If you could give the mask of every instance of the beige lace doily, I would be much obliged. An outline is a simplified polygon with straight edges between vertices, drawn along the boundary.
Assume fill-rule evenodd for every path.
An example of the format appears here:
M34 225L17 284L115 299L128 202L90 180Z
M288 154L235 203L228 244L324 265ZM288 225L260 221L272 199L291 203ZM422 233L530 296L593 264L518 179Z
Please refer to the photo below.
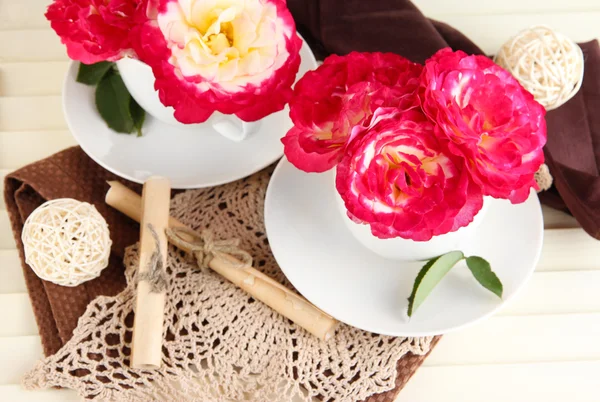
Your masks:
M431 338L400 338L375 335L342 324L331 341L323 342L298 327L213 272L198 271L194 261L170 246L167 266L168 282L162 369L155 371L129 369L133 319L134 285L136 281L137 245L127 249L125 260L128 287L115 297L99 297L91 303L80 320L71 340L57 353L39 362L24 378L23 383L29 389L46 388L56 386L74 389L84 398L93 398L103 401L227 401L284 402L294 400L310 401L314 396L326 401L356 401L394 388L397 361L407 353L424 354L429 350ZM269 172L262 172L247 179L215 188L190 191L176 195L171 206L172 215L194 228L208 228L221 238L241 238L241 247L254 256L255 267L290 287L271 255L263 223L263 203Z

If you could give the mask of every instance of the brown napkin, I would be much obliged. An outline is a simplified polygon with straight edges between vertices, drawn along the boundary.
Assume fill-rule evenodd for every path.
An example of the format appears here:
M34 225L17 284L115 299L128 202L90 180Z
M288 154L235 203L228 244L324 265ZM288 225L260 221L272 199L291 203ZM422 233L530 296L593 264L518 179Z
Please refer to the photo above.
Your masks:
M139 237L138 225L104 203L104 197L108 188L106 180L117 180L117 177L105 170L94 162L78 147L73 147L7 175L4 185L6 205L20 256L26 283L41 337L45 355L53 354L70 338L79 318L90 301L100 295L116 295L125 285L122 260L125 247L135 243ZM23 245L20 236L24 222L31 212L45 201L58 198L71 198L92 203L104 217L109 225L113 243L109 266L102 273L100 277L75 287L63 287L40 279L24 262ZM141 190L140 186L120 180L137 191Z
M597 40L581 44L585 60L583 85L579 92L565 104L547 114L548 139L545 151L546 162L554 179L554 185L550 190L539 194L543 203L572 214L586 231L596 239L600 239L600 180L598 166L600 159L600 48Z
M481 54L482 52L475 44L459 32L445 24L427 19L409 0L288 0L288 6L294 16L298 29L316 54L321 59L332 53L343 55L353 51L376 51L397 53L415 62L422 63L439 49L449 46L457 50L459 49L471 54Z

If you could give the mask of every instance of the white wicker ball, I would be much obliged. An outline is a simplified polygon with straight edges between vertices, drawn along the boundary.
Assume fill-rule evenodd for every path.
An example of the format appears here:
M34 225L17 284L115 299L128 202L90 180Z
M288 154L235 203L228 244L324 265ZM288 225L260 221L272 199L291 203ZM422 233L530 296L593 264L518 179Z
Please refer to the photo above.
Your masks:
M29 216L24 225L22 233L26 262L40 278L64 286L75 286L99 276L101 272L108 264L112 241L106 221L93 205L72 199L56 199L45 203L39 207Z
M580 47L567 37L544 26L536 26L521 32L504 44L495 57L494 61L507 70L523 85L546 110L552 110L562 105L574 96L580 88L583 80L584 62L583 53Z

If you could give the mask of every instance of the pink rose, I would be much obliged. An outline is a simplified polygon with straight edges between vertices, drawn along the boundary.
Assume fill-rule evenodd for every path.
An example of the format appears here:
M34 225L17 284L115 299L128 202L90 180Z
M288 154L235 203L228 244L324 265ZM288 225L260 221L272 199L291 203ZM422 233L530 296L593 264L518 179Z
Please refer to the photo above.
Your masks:
M134 16L140 0L56 0L49 6L45 16L50 21L52 27L66 46L69 57L87 64L91 64L103 61L115 61L126 55L133 55L130 40L130 32L134 26Z
M535 187L534 175L544 160L542 149L546 141L545 110L509 73L484 56L468 56L462 51L453 52L449 48L441 50L426 62L420 94L423 108L428 117L437 124L436 133L443 141L450 152L465 159L465 164L475 182L481 186L485 195L508 199L514 203L524 202L529 195L530 188Z
M216 111L226 114L233 114L246 121L255 121L282 109L291 97L293 84L300 64L299 53L302 43L296 32L295 24L284 0L227 0L218 2L213 0L151 0L147 22L141 27L135 47L140 59L152 67L156 79L155 86L162 103L175 109L175 118L182 123L203 123Z
M354 125L368 124L375 109L379 107L396 107L401 110L409 110L419 106L416 94L422 67L400 56L389 53L363 53L353 52L345 56L330 55L319 68L304 75L295 86L294 96L290 102L290 115L295 125L282 140L288 160L300 169L309 172L323 172L333 167L339 162L350 139L350 130Z
M336 187L344 202L350 218L356 222L370 225L372 234L380 238L400 237L417 241L427 241L433 236L455 231L469 224L482 206L483 198L480 188L470 180L467 170L463 168L461 159L445 152L435 137L433 124L419 111L400 112L394 108L380 108L375 113L368 127L355 127L354 131L362 131L349 146L337 168Z

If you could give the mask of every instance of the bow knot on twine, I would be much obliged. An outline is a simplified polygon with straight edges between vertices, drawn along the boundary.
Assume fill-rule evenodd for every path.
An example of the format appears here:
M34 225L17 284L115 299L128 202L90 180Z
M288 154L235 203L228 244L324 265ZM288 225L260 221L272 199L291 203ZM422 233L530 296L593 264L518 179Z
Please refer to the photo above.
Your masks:
M210 261L215 257L227 263L231 266L238 269L244 269L252 266L252 256L245 251L239 249L240 239L215 240L212 232L204 229L200 234L187 228L167 228L166 233L167 237L173 245L190 253L196 257L199 268L204 269L208 269Z

